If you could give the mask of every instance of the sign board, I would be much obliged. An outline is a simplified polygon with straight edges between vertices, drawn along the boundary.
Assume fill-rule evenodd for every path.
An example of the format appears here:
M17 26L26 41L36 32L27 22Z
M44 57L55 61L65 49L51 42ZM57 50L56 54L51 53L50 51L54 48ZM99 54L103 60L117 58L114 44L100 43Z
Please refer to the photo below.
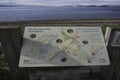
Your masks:
M112 40L111 46L112 45L113 46L120 47L120 31L115 31L114 36Z
M83 27L75 26L70 27L62 26L51 26L45 27L47 26L38 27L32 26L34 27L25 27L24 35L23 40L23 44L20 58L19 67L40 67L61 66L89 66L104 65L108 65L110 64L108 55L104 41L103 34L102 36L102 31L100 27Z

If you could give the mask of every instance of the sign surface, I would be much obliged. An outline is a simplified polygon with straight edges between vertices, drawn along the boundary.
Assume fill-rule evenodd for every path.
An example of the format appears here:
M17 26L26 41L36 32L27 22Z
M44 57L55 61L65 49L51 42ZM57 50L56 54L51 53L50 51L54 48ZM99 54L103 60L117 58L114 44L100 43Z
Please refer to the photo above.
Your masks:
M63 27L58 26L52 27L54 26L44 27L46 26L40 27L36 27L32 26L34 27L25 27L24 35L23 40L23 44L20 58L19 67L40 67L59 66L85 66L104 65L108 65L110 64L108 55L107 50L105 45L104 40L102 33L102 31L100 27L78 27L80 26L72 27L67 27L63 26Z
M112 40L111 46L112 45L113 46L120 47L120 31L115 31L114 36Z

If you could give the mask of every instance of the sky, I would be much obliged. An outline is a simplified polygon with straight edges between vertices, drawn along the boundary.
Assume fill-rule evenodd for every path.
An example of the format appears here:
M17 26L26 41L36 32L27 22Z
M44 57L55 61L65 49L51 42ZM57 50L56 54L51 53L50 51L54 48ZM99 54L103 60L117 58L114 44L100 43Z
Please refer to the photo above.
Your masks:
M73 6L78 5L110 5L111 4L116 5L120 5L120 0L0 0L0 4L11 4L12 6L12 4L27 5L33 5L48 6L64 6L71 5Z

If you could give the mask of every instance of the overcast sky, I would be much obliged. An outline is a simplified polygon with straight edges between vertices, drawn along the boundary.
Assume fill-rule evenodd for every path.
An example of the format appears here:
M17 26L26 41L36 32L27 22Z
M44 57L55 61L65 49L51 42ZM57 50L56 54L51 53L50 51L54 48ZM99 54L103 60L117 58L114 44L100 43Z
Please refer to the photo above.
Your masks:
M120 0L0 0L0 3L5 4L15 4L30 5L34 5L49 6L58 6L73 5L95 5L110 4L116 4L116 5L120 4Z

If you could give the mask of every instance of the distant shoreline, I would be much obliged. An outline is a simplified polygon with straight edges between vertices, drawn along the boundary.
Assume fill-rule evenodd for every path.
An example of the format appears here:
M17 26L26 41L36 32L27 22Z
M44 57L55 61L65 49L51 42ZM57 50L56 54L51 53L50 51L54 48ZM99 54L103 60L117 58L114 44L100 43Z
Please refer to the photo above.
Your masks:
M0 3L0 7L120 7L120 5L78 5L74 6L70 5L62 6L46 6L34 5L1 5Z

